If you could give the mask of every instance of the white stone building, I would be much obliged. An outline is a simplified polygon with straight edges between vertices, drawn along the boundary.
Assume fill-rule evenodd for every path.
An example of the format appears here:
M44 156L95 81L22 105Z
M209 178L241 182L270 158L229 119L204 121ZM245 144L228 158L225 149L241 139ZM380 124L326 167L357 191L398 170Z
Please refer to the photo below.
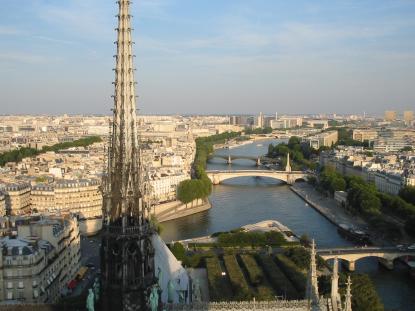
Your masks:
M68 284L75 276L80 267L80 243L79 226L76 217L69 215L42 219L31 218L21 219L15 223L16 228L10 227L10 235L0 239L0 301L27 303L50 303L57 302L65 292ZM12 235L11 232L17 230L17 235Z

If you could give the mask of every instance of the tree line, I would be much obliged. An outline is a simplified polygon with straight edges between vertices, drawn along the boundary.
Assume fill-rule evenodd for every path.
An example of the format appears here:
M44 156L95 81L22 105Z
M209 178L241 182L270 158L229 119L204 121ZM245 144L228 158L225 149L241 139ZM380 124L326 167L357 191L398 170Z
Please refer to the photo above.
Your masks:
M193 165L193 179L182 181L179 185L177 191L177 199L186 204L198 199L205 199L211 194L212 188L212 184L206 173L206 164L209 156L214 150L213 146L216 144L222 144L229 140L240 136L241 132L225 132L225 133L214 135L207 137L196 138L196 150L195 159Z
M246 128L245 130L245 134L248 135L254 134L259 135L264 134L268 134L272 133L272 128L270 127L266 127L264 128L256 128L254 129L250 128Z
M407 186L401 189L399 195L392 195L378 191L373 183L366 182L363 178L356 176L344 176L331 167L327 166L322 168L319 175L319 180L314 179L310 179L309 182L316 185L317 189L333 195L335 191L347 191L347 207L357 214L361 215L370 223L380 229L387 229L389 234L397 233L398 229L394 225L387 221L385 216L389 215L400 218L405 220L405 228L408 233L415 236L415 187L411 186Z
M318 155L321 150L317 150L309 146L309 144L302 143L300 137L292 136L287 143L281 143L276 145L270 144L268 147L268 151L267 156L271 158L281 158L281 165L283 168L286 166L287 158L287 154L290 154L291 165L292 169L296 170L307 169L315 169L317 165L314 161L311 160L312 157Z
M24 158L36 156L43 153L47 152L52 151L56 152L61 150L73 147L85 147L94 143L103 141L100 137L96 136L90 136L92 137L87 137L76 140L72 142L68 142L60 143L50 146L44 146L39 150L34 148L24 147L14 150L13 150L0 154L0 166L4 166L7 162L20 162Z

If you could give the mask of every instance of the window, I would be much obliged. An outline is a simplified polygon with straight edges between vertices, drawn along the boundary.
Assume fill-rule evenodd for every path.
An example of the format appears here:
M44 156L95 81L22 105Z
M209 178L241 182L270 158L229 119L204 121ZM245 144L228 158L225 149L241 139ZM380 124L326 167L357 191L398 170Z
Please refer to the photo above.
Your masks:
M33 292L33 297L36 298L39 296L38 290L36 289L34 289Z
M25 291L22 290L18 291L17 295L19 299L23 299L24 297L24 292Z
M35 287L39 284L37 284L37 280L33 280L32 285L34 287Z
M7 284L7 288L10 289L14 288L13 287L13 283L12 282L8 282Z
M24 282L23 281L19 281L18 286L19 290L20 289L24 288Z
M7 293L7 299L9 300L13 299L13 292L9 291Z

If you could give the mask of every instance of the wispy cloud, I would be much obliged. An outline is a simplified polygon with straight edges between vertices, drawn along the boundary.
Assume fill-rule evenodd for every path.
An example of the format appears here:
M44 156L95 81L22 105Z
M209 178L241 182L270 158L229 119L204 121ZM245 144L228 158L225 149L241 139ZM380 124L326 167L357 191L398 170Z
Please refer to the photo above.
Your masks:
M62 5L61 3L51 4L49 3L39 7L37 12L40 19L56 27L60 28L61 33L65 31L74 37L88 37L94 40L101 38L106 38L112 34L111 27L108 27L113 19L113 14L111 15L109 10L106 9L106 5L102 5L102 1L94 0L84 1L86 0L73 0Z

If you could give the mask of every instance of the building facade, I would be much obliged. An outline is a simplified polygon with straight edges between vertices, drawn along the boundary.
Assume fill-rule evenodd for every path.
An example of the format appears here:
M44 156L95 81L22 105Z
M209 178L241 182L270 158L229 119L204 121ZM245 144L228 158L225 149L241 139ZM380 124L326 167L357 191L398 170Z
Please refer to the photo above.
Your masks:
M4 189L5 193L6 213L8 215L20 215L25 213L30 210L31 201L30 197L31 193L31 184L22 182L20 183L7 184Z
M365 141L372 141L378 138L378 132L377 130L369 129L354 129L353 132L353 140L364 142Z
M2 217L6 215L6 196L4 192L0 190L0 217Z
M324 146L326 147L330 147L338 142L338 131L334 131L322 132L322 133L315 135L307 137L304 139L312 148L317 149Z
M82 179L78 180L59 180L52 184L39 184L32 187L31 198L32 209L34 209L38 212L67 212L76 213L83 219L93 218L102 216L102 195L100 191L100 182L95 179Z
M77 218L69 214L64 216L39 219L31 218L21 219L15 223L15 227L10 226L11 231L17 231L17 235L10 235L0 239L1 252L0 257L0 301L27 303L55 303L65 294L68 284L75 276L80 267L80 236Z

